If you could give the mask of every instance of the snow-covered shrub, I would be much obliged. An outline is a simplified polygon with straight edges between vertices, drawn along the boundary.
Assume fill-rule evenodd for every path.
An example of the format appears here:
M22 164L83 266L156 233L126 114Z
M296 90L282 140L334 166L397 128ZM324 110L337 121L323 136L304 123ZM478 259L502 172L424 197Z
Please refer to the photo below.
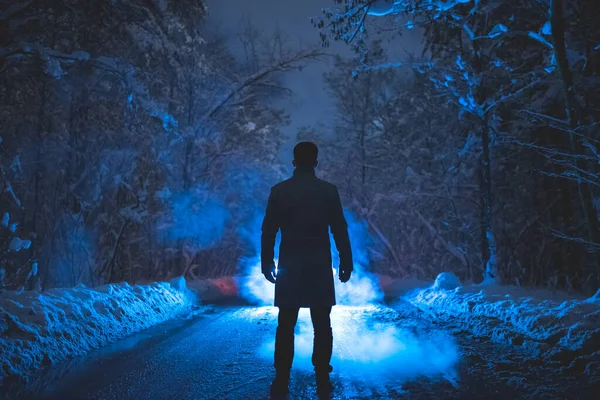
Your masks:
M0 251L3 255L0 259L0 292L6 288L14 287L18 290L23 291L26 286L31 283L31 279L37 275L38 269L38 263L30 259L32 240L28 239L22 239L17 233L19 223L11 220L11 214L5 211L0 222ZM36 235L28 234L32 238Z
M442 272L437 276L433 285L433 289L452 290L462 286L460 279L450 272Z

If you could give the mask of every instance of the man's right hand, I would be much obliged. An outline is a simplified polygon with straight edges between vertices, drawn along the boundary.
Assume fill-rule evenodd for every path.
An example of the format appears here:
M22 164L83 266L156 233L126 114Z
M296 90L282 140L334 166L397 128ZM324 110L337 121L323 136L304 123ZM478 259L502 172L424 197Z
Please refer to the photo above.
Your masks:
M342 283L346 283L350 279L352 272L352 270L350 269L344 269L340 268L339 273L339 278Z
M263 268L263 274L268 281L274 284L276 283L276 269L275 265L273 265L267 268Z

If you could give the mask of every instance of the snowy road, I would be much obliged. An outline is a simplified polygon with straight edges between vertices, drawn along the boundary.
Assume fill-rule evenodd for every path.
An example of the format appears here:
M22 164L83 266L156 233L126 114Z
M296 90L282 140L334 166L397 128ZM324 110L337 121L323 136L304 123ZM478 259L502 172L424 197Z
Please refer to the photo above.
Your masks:
M537 363L515 350L472 337L459 327L443 326L430 320L408 305L396 305L393 309L386 307L335 307L332 316L335 342L332 379L336 388L335 399L405 398L410 399L483 399L552 398L593 399L593 388L559 375L555 369ZM171 321L152 328L90 354L52 368L26 389L11 393L7 398L34 399L265 399L272 376L272 345L275 329L275 309L269 307L207 306L187 319ZM309 359L312 338L307 313L301 313L296 344L297 357L294 364L291 385L292 399L314 399L315 386Z

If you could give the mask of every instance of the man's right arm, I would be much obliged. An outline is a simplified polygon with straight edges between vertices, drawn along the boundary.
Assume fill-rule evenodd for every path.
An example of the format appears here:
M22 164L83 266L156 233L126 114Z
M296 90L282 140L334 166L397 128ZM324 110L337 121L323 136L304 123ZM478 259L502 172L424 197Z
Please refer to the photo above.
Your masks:
M350 241L349 239L347 222L344 216L340 198L338 190L334 186L334 190L331 210L330 221L329 223L339 255L340 261L339 271L340 279L344 282L348 280L353 269L353 261Z
M264 218L262 224L261 247L261 266L262 272L267 280L275 283L275 275L274 250L276 235L279 229L278 214L275 194L273 189L271 189Z

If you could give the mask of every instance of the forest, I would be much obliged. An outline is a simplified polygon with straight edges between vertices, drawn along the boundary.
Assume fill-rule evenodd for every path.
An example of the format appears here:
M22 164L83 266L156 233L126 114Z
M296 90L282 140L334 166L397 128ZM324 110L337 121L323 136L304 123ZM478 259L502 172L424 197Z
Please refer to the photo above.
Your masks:
M452 272L467 282L490 280L512 285L594 293L600 285L600 154L600 28L596 0L322 0L323 13L312 20L316 47L294 47L282 37L249 25L238 35L245 57L236 57L219 34L204 25L211 9L201 0L43 0L1 0L0 5L0 252L0 290L38 290L117 282L138 283L184 276L189 279L229 276L243 273L243 259L257 255L260 226L270 186L290 175L280 156L286 139L281 131L291 120L279 103L294 94L281 83L285 74L324 59L333 64L323 81L336 106L336 122L327 133L322 126L304 126L294 140L313 140L321 149L319 176L338 185L346 211L368 227L370 238L365 244L370 272L401 278L432 279L441 272ZM387 39L413 28L423 33L423 53L399 61L387 54ZM327 51L333 41L343 41L354 50L354 58L332 57Z

